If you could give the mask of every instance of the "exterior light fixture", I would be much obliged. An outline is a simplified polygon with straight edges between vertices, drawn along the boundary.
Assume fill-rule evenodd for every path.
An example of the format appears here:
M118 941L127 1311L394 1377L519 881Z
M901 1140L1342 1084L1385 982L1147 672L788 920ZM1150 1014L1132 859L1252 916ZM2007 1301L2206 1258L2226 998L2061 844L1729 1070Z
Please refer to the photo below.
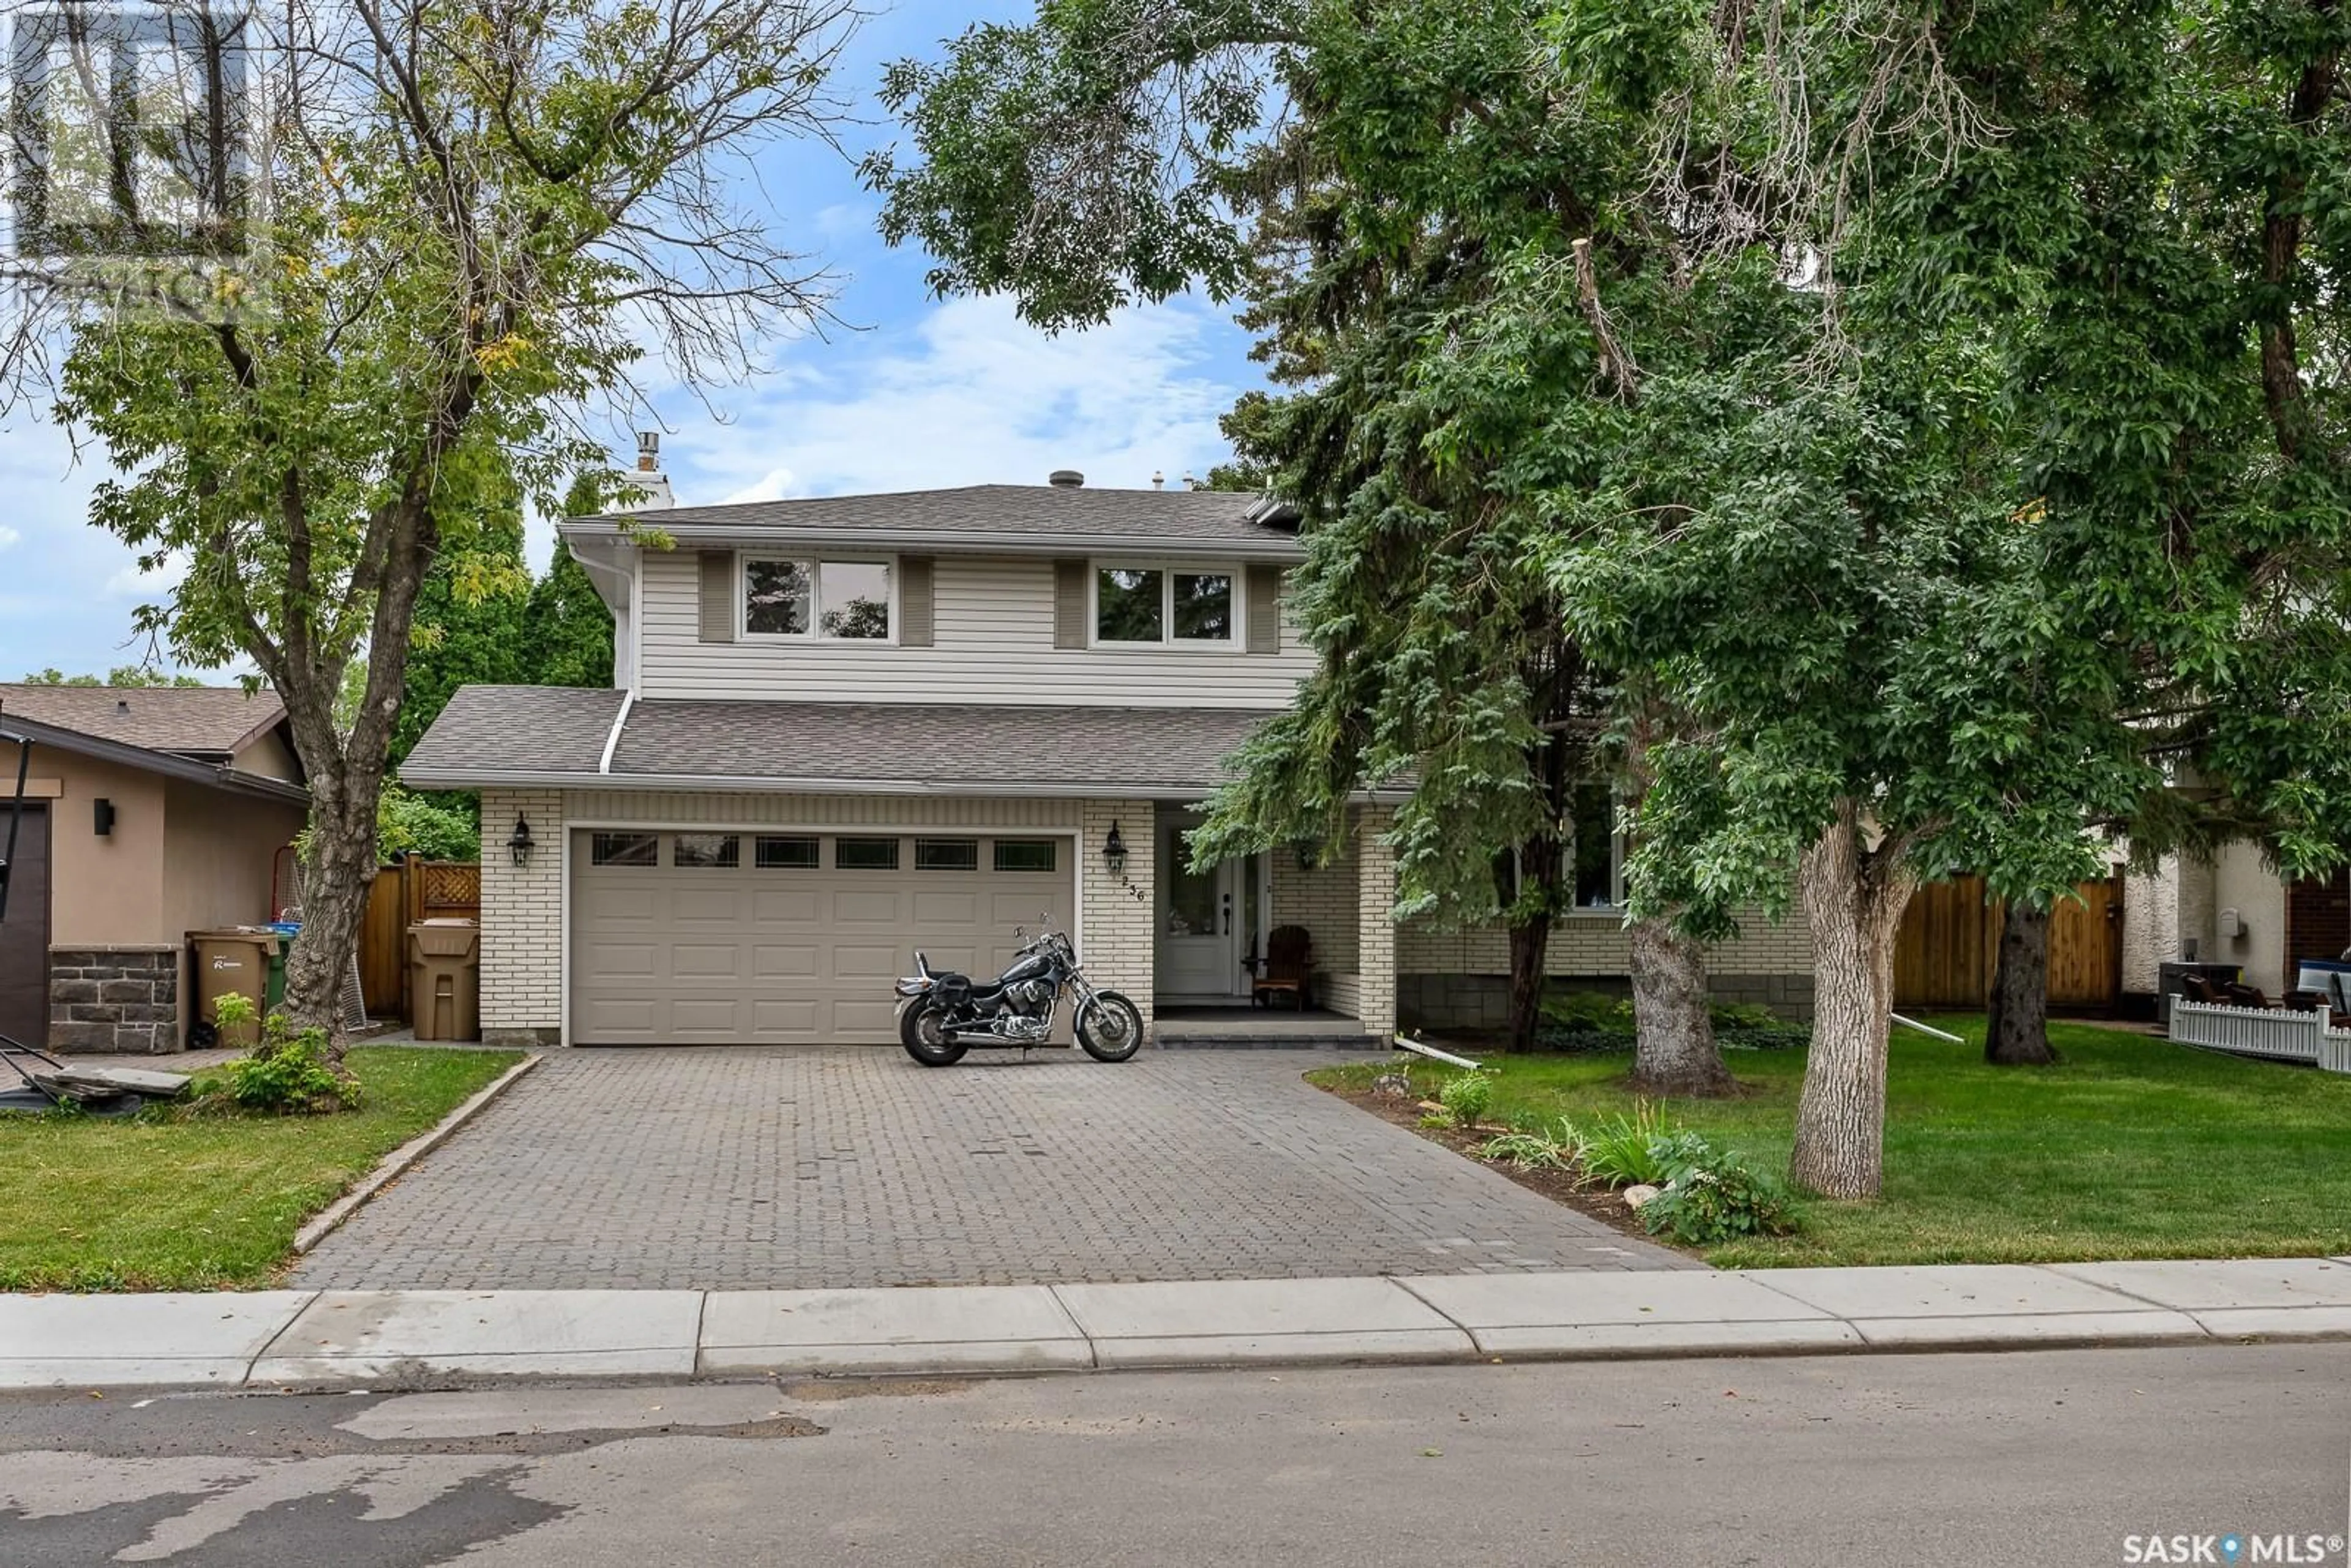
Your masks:
M1127 850L1117 824L1113 822L1110 830L1103 847L1104 862L1109 874L1115 878L1123 878L1127 858Z
M1311 838L1301 837L1296 841L1293 847L1299 869L1302 872L1311 872L1316 870L1320 860L1319 848L1315 841Z
M519 869L528 864L535 843L530 829L525 817L518 813L514 829L507 841L513 864Z

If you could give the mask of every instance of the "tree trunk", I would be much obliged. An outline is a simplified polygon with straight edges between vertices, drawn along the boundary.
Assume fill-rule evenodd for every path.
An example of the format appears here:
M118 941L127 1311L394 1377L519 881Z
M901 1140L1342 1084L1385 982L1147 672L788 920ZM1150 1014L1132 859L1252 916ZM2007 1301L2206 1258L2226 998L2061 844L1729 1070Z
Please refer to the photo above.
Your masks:
M287 959L285 1013L294 1029L325 1028L330 1040L330 1059L342 1060L340 993L348 977L378 859L376 806L381 791L381 771L350 768L346 763L323 789L315 774L308 846L302 867L301 929Z
M2056 1061L2047 1032L2048 971L2051 912L2020 899L2007 903L1985 1033L1985 1061L1997 1065L2048 1065Z
M1632 1085L1641 1092L1684 1097L1720 1096L1733 1092L1736 1086L1719 1051L1713 1033L1703 946L1674 930L1667 920L1648 917L1630 925L1630 969L1635 1008L1635 1046Z
M1813 1034L1797 1113L1790 1175L1797 1184L1826 1197L1875 1197L1882 1186L1886 1060L1896 933L1914 883L1901 866L1897 847L1866 848L1857 804L1849 800L1841 803L1837 820L1802 856L1798 873L1814 953L1815 1014Z
M1508 927L1510 949L1510 1023L1506 1050L1513 1054L1535 1050L1545 980L1548 943L1552 922L1548 913Z

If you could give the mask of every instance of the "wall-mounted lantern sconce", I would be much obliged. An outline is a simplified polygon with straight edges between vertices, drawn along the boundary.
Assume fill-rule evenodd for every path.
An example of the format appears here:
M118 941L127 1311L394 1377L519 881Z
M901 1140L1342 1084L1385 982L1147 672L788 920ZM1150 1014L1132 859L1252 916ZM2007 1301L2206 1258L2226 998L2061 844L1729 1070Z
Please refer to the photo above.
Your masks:
M1106 868L1113 878L1123 878L1127 858L1127 849L1117 824L1113 821L1103 847L1103 856Z
M116 820L116 810L109 799L99 798L93 801L94 831L97 837L110 837Z
M507 841L513 864L518 868L528 866L535 843L527 819L518 813L515 827Z
M1319 847L1316 841L1311 838L1299 838L1293 845L1298 867L1301 872L1311 872L1317 869L1320 860Z

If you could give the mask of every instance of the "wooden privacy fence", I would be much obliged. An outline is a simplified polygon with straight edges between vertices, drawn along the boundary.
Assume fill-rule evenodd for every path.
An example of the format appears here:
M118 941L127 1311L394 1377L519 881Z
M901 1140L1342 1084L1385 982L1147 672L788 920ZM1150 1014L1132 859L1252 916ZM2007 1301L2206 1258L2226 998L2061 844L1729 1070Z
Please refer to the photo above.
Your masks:
M2174 1041L2244 1056L2311 1064L2328 1071L2351 1073L2351 1031L2333 1029L2325 1009L2298 1011L2198 1003L2171 997L2168 1033Z
M1988 897L1982 878L1968 874L1921 886L1912 897L1897 936L1895 973L1896 1008L1975 1009L1987 1005L1995 971L2005 902ZM2077 884L2078 900L2060 900L2052 913L2049 946L2049 1000L2051 1007L2081 1009L2110 1009L2119 998L2123 886L2121 877Z
M371 890L360 935L360 967L364 1001L371 1015L409 1016L407 993L406 926L427 918L479 918L481 877L479 863L412 860L380 869Z

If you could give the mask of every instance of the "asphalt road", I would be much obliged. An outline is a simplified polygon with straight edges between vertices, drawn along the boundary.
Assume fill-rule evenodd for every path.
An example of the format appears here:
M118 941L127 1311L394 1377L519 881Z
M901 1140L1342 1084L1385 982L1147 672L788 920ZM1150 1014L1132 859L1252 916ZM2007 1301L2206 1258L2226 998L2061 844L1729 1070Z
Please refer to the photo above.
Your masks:
M2293 1563L2342 1563L2351 1483L2351 1344L1404 1369L1105 1375L933 1385L748 1385L298 1396L0 1396L0 1565L119 1563L366 1568L463 1561L490 1568L658 1568L668 1563L1076 1564L2097 1564L2164 1560L2127 1538L2161 1535L2166 1552L2231 1533L2294 1536Z

